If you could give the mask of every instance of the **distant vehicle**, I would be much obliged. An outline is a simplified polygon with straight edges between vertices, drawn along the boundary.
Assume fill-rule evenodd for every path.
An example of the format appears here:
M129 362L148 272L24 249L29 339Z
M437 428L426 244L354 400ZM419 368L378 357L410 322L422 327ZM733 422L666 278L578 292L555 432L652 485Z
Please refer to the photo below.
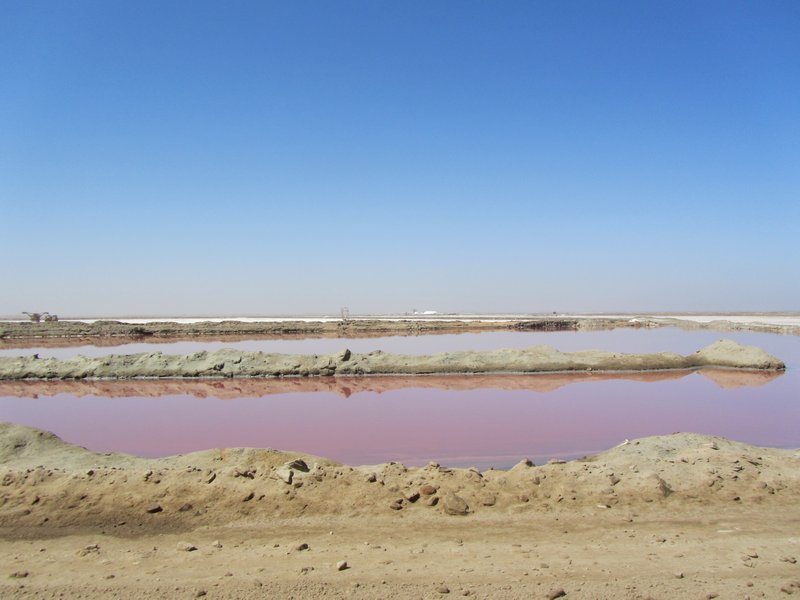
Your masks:
M22 314L28 315L31 322L38 323L42 321L49 322L54 322L58 321L58 316L54 314L50 314L46 312L39 313L35 312L32 313L23 311Z

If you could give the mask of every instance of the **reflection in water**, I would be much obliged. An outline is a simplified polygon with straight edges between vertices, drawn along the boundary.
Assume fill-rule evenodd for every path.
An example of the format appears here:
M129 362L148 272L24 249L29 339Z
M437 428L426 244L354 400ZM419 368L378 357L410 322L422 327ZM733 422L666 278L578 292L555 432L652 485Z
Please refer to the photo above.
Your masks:
M782 372L754 371L738 371L730 369L704 369L699 371L722 388L727 389L733 389L750 386L759 386L767 384L785 373Z
M0 381L0 396L36 398L64 394L80 397L87 396L114 397L153 397L175 395L189 395L199 398L235 399L245 397L262 397L280 394L329 392L345 398L363 392L380 393L407 388L458 391L484 389L549 392L571 384L616 380L651 382L680 379L696 372L706 377L725 389L764 385L783 375L783 371L751 371L724 369L703 369L699 370L680 370L638 373L573 373L509 375L439 376L400 376L281 378L255 379L178 379L9 381Z

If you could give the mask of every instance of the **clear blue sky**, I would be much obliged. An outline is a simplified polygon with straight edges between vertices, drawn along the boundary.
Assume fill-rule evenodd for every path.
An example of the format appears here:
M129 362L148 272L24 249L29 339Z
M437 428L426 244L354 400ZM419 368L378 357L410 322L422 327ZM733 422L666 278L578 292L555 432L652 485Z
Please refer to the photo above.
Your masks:
M335 313L345 304L358 313L433 309L443 311L543 311L800 310L800 2L782 2L476 2L345 2L53 1L5 0L0 9L0 315L44 309L61 314L234 314Z

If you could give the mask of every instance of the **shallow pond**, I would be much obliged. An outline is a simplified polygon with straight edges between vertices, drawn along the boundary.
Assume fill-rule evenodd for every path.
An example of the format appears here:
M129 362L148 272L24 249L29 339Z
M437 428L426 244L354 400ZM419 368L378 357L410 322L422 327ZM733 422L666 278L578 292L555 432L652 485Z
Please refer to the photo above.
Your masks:
M303 451L355 465L393 460L420 465L432 460L451 466L508 467L524 456L539 462L553 457L572 458L607 449L629 438L683 431L713 434L760 445L800 448L800 337L739 332L687 331L675 329L620 329L608 331L536 333L511 332L358 339L260 340L230 343L188 342L103 347L3 349L1 354L90 355L152 351L183 353L227 347L285 353L329 353L347 347L360 353L378 349L390 352L420 354L459 350L480 350L548 344L564 351L598 348L624 352L673 351L688 354L722 337L761 347L787 362L786 374L735 373L730 371L678 372L630 375L539 375L517 376L327 378L269 380L137 381L107 382L0 382L0 419L51 430L66 440L99 451L120 451L146 456L161 456L214 447L251 446Z

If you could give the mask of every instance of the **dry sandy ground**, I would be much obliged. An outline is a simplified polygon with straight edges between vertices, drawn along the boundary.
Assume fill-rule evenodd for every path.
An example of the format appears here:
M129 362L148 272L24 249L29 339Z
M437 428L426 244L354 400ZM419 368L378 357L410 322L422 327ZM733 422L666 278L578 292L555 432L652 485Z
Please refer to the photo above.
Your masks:
M631 441L592 458L535 466L522 462L509 471L450 470L436 465L410 469L397 464L352 468L314 457L251 449L215 450L158 460L89 453L42 431L0 423L0 598L441 598L466 595L481 598L553 598L562 590L567 598L781 598L800 594L800 452L755 447L695 434L678 434Z

